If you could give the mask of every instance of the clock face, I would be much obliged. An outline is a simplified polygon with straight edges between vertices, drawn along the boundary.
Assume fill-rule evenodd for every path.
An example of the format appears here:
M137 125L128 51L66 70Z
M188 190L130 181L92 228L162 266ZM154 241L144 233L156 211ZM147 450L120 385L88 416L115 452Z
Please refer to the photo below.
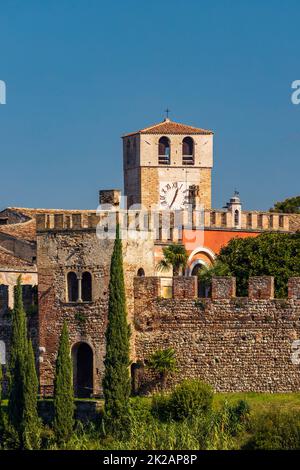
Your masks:
M184 182L162 182L160 186L160 206L162 209L177 210L185 208L189 202L189 187L188 183Z

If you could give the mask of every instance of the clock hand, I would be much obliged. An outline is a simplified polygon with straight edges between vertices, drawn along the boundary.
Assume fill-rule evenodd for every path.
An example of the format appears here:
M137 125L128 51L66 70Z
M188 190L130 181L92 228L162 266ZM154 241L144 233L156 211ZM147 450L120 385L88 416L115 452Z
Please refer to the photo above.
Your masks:
M175 192L174 198L173 198L172 202L169 207L171 209L172 206L176 199L179 189L177 188Z

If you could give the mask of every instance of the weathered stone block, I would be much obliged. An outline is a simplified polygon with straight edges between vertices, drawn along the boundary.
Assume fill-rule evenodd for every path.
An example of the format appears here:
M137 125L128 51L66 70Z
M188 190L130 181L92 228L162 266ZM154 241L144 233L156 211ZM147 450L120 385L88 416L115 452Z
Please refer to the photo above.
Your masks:
M185 298L188 299L192 299L196 297L197 295L197 277L195 276L185 277L187 276L179 276L173 278L173 298L177 299L181 299Z
M36 217L36 225L37 231L40 230L42 230L46 228L46 214L37 214Z
M236 296L236 278L234 277L223 277L219 276L221 277L214 277L212 280L212 299L226 299L231 298Z
M63 229L64 227L64 214L54 214L54 228L57 229Z
M161 281L159 277L152 276L154 277L134 277L134 295L135 299L151 299L156 298L160 296L160 291Z
M248 295L250 299L274 299L274 277L270 276L256 276L249 278L249 288Z
M75 214L72 214L72 223L73 229L81 229L82 227L82 215L81 213L77 214L79 213Z
M293 299L300 299L300 277L293 277L289 279L288 284L288 298Z

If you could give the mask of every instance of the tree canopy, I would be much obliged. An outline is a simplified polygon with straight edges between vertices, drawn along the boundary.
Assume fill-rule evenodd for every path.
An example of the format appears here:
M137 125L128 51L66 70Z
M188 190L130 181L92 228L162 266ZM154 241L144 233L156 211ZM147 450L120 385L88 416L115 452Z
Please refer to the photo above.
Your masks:
M275 203L273 208L270 209L271 212L291 213L295 213L300 214L300 196L296 196L294 197L288 198L283 201Z
M170 269L172 267L174 276L178 276L185 268L187 263L188 257L187 252L183 244L178 243L173 243L168 246L163 248L163 259L158 263L157 268L162 271Z
M227 246L223 247L218 257L218 261L226 265L231 275L237 277L237 296L248 296L248 282L249 276L255 276L270 275L275 277L275 293L276 297L285 297L287 294L287 285L289 277L300 276L300 232L294 234L272 233L265 233L255 237L248 237L243 239L237 238L231 240Z

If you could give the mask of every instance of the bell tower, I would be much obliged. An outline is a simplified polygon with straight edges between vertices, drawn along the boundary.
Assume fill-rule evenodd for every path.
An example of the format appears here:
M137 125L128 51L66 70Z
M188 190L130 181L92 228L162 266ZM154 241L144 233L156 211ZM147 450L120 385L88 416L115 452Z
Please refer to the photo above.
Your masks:
M194 127L172 121L167 117L162 122L135 132L123 136L123 161L125 197L126 195L128 208L134 204L141 204L146 208L156 205L161 209L182 209L187 203L202 204L206 210L211 208L211 172L213 165L213 131Z

